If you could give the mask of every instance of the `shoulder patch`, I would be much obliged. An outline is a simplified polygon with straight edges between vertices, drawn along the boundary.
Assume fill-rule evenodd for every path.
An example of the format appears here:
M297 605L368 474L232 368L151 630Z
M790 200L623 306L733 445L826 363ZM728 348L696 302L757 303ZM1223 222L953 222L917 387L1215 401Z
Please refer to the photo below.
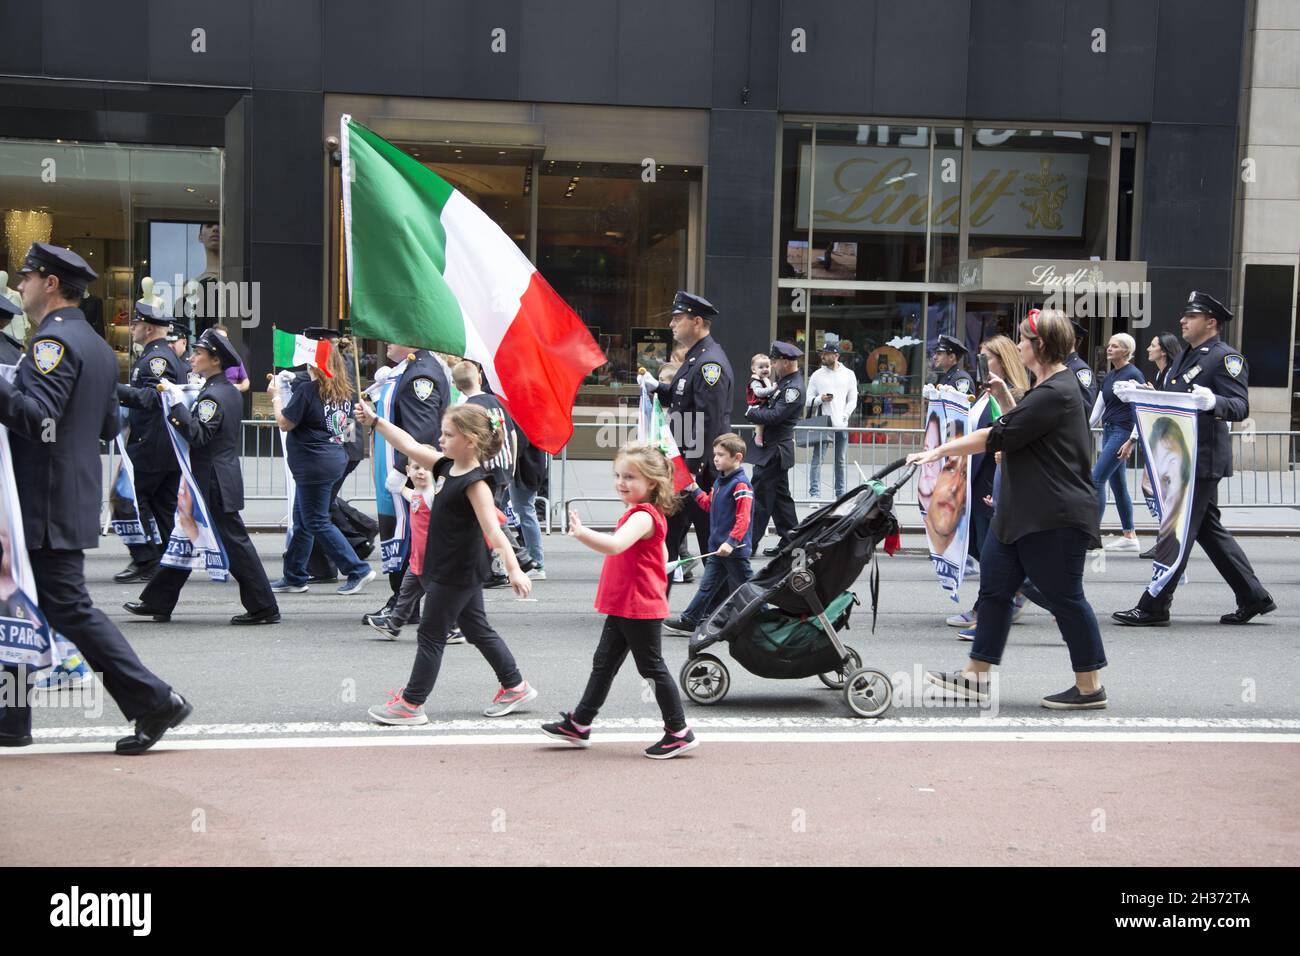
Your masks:
M211 399L203 399L196 404L196 413L200 421L207 423L211 421L218 409L217 403Z
M417 398L421 401L427 401L429 397L433 394L435 387L434 382L429 377L418 377L412 381L412 388Z
M150 372L153 376L161 378L165 374L168 369L168 364L165 358L161 356L153 357L149 362L149 368Z
M1225 368L1231 376L1235 378L1239 376L1244 367L1244 359L1241 355L1231 354L1224 357L1224 364Z
M971 382L965 378L961 378L957 380L955 387L958 391L964 394L970 393Z
M65 349L62 343L53 339L40 339L32 344L32 351L33 360L41 374L47 374L57 367L63 357Z
M706 384L710 387L715 387L721 377L722 372L722 368L720 364L716 362L708 362L701 366L701 370L702 376Z
M1080 383L1086 388L1091 388L1093 381L1093 374L1091 369L1080 369L1076 371L1076 375Z
M784 401L788 404L793 404L798 403L801 399L801 393L800 389L793 387L789 387L785 389L784 396Z

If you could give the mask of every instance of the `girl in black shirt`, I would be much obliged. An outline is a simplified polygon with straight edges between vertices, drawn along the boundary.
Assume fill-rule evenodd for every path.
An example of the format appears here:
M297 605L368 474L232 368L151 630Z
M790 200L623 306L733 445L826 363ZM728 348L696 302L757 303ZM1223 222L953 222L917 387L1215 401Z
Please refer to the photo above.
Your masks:
M481 464L501 451L502 431L479 405L459 405L444 412L441 428L442 452L420 443L362 402L357 407L357 421L373 425L396 452L431 469L434 491L421 580L426 596L419 628L417 656L405 687L384 704L369 708L371 718L383 724L425 724L428 720L423 707L436 681L448 635L457 624L469 643L477 648L494 670L501 687L483 714L490 717L503 716L536 698L538 692L524 680L507 645L486 620L482 590L491 568L484 537L497 552L508 570L510 584L521 598L531 594L531 581L522 570L498 522L491 489L491 477Z
M1037 385L990 427L907 458L915 465L950 456L1002 452L1001 479L995 515L981 552L980 605L970 663L958 674L927 672L926 679L962 699L983 702L991 697L990 669L1000 663L1012 620L1014 595L1027 576L1054 615L1070 653L1075 682L1067 691L1042 698L1043 706L1053 709L1102 709L1108 702L1099 678L1106 661L1095 615L1083 592L1083 571L1088 549L1100 547L1098 519L1091 473L1092 444L1077 382L1064 363L1073 348L1074 331L1064 312L1044 310L1021 323L1019 349L1026 368L1036 376Z

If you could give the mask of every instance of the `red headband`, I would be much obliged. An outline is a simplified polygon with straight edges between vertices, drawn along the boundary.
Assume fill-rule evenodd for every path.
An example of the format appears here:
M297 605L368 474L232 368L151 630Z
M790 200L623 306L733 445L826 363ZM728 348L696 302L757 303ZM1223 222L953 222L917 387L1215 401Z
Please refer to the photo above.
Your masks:
M1030 328L1034 335L1038 335L1038 331L1036 325L1036 319L1040 311L1039 309L1031 309L1026 313L1026 318Z

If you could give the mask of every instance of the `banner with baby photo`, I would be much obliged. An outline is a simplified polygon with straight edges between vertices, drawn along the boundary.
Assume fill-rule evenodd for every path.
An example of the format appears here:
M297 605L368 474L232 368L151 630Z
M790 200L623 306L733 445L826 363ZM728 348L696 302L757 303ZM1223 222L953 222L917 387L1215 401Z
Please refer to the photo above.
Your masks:
M121 432L116 439L119 466L113 485L114 506L121 502L121 509L112 519L113 532L126 545L137 545L147 543L162 544L157 526L151 514L146 532L135 493L133 464L126 450L126 444Z
M1197 463L1197 411L1192 393L1175 393L1135 388L1117 391L1134 409L1145 460L1146 478L1160 523L1153 561L1152 577L1147 589L1151 596L1158 596L1173 577L1191 543L1188 538Z
M52 639L44 618L38 609L34 575L29 562L15 477L13 471L8 429L0 424L0 663L38 668L58 663L64 654ZM0 366L0 373L12 382L15 366ZM0 695L26 691L26 687L18 688L0 687Z
M216 533L207 504L204 500L192 473L188 441L170 422L171 409L182 403L201 419L205 413L204 399L195 403L199 387L169 385L160 392L163 404L163 416L181 470L174 529L160 563L165 566L194 571L205 570L213 581L225 581L229 575L229 562L220 538Z
M931 559L940 583L954 602L959 601L959 591L965 572L969 543L970 515L970 484L969 457L956 455L920 466L918 474L918 501L923 518ZM924 448L928 450L966 435L971 426L971 407L967 396L948 386L925 386L924 395L929 401L925 421Z

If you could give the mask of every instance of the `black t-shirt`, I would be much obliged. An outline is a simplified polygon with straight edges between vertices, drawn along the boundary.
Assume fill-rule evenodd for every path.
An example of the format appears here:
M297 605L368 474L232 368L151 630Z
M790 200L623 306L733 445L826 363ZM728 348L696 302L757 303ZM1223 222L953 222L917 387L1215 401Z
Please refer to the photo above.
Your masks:
M507 488L513 478L515 465L512 450L511 436L515 433L516 426L500 401L495 395L482 393L466 398L466 403L479 405L500 423L503 438L501 450L493 459L483 463L483 467L493 475L498 489Z
M1013 409L1005 412L992 426L985 454L991 457L995 451L1003 452L1000 489L991 531L1007 545L1030 533L1075 526L1089 534L1092 547L1100 547L1097 499L1092 480L1092 442L1079 383L1074 373L1067 368L1033 387Z
M296 424L287 434L286 446L289 465L296 483L334 483L346 468L347 456L343 442L352 410L352 401L350 397L338 403L322 401L317 381L294 381L290 400L282 410L283 417Z
M493 489L493 478L481 465L462 475L450 475L454 462L444 457L431 471L435 495L431 509L421 581L468 588L479 587L491 576L490 554L467 491L477 481L486 481L490 494Z

